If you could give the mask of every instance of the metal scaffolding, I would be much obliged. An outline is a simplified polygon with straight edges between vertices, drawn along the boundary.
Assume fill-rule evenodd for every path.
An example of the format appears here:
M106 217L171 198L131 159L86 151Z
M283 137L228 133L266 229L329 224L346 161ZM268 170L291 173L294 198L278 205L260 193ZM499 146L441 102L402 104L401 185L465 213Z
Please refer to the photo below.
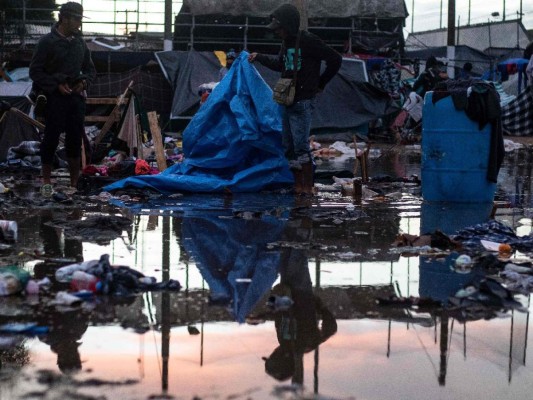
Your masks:
M142 40L158 40L163 47L162 41L165 29L165 8L171 2L163 0L78 0L84 7L84 14L88 17L83 19L83 34L88 37L102 36L128 43L138 41L138 36L142 36ZM33 45L41 36L49 31L50 27L57 18L59 6L68 0L56 0L57 8L46 8L36 6L37 1L22 0L14 6L0 10L0 47L3 53L9 49L22 48ZM172 1L172 13L176 15L181 7L182 1Z

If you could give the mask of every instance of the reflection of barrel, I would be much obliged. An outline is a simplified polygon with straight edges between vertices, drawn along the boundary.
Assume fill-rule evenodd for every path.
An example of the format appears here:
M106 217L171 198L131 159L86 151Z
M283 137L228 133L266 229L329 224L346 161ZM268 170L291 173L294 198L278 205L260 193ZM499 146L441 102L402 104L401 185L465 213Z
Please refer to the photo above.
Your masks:
M430 202L424 201L421 206L420 234L428 234L433 233L436 229L448 235L456 234L458 230L485 222L489 219L492 210L493 204L488 202L484 203L464 203L442 202Z
M448 235L454 234L461 229L485 222L489 219L492 208L492 203L472 204L464 203L423 202L421 209L421 223L420 234L432 233L439 230ZM419 296L428 297L444 303L461 288L472 280L476 273L475 271L464 274L454 271L453 267L455 260L459 254L455 252L443 259L437 259L427 256L420 256L419 271Z
M457 111L450 96L443 98L432 104L433 92L428 92L424 98L423 120L421 176L422 180L422 197L428 201L476 202L492 202L496 188L496 184L488 181L487 176L489 162L491 131L490 123L479 131L478 123L472 120L462 111Z

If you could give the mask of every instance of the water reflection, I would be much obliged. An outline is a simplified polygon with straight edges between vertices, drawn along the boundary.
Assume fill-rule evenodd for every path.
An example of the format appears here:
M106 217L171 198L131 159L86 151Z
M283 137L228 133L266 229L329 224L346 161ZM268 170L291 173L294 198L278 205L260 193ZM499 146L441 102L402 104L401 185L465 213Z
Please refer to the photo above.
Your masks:
M182 236L183 246L185 250L193 260L210 289L209 300L211 304L231 305L235 321L244 322L246 317L263 296L272 286L277 277L280 260L280 252L266 248L268 244L279 240L287 221L276 216L258 214L257 216L250 215L249 219L229 217L223 218L219 216L195 217L185 217L182 221Z
M46 310L51 335L65 336L65 350L48 344L46 338L28 338L18 346L27 359L26 371L58 368L59 352L71 372L83 367L76 377L97 377L111 381L139 381L130 388L106 385L106 393L130 399L145 398L156 393L230 397L271 398L280 378L303 384L314 393L340 398L393 399L401 398L424 399L437 388L442 399L468 398L481 395L488 398L529 398L532 378L531 355L527 353L529 313L511 312L508 319L466 320L448 310L381 307L376 304L376 297L421 295L443 300L472 276L451 271L452 259L439 260L421 257L401 257L389 249L400 231L417 235L437 228L449 234L455 228L483 221L491 210L432 208L413 199L365 203L347 208L352 200L333 195L298 206L291 196L182 196L172 200L131 205L132 231L106 245L84 242L82 248L46 226L38 232L34 229L54 217L47 215L21 223L21 242L43 244L48 253L62 257L78 257L82 250L85 261L109 253L116 264L128 265L160 280L179 279L184 289L177 293L148 293L129 299L101 299L87 303L83 313L58 315L56 310ZM284 288L290 290L295 302L293 313L273 313L266 304L269 296ZM21 321L32 321L35 315L20 298L17 304L2 303L4 322L10 313ZM529 189L525 180L516 199L527 209ZM53 276L53 265L34 267L39 276ZM503 218L514 218L516 210L503 211ZM503 172L514 176L518 167L510 166ZM17 384L23 397L27 382ZM67 327L79 317L78 329ZM102 389L93 388L91 394L102 395Z

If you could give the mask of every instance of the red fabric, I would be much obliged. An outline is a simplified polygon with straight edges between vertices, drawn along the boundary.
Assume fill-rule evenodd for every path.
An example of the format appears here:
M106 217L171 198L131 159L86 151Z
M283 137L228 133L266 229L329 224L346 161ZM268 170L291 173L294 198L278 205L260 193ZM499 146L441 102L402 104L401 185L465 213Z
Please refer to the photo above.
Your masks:
M149 165L145 160L139 159L135 161L135 174L138 175L145 175L150 174L151 170L150 166Z

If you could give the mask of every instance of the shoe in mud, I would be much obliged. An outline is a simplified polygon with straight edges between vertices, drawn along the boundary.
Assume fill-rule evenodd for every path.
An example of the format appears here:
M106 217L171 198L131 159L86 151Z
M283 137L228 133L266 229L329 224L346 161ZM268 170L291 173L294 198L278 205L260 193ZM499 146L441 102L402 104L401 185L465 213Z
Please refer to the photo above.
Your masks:
M44 184L40 189L40 193L43 198L51 198L54 192L53 187L51 184Z

